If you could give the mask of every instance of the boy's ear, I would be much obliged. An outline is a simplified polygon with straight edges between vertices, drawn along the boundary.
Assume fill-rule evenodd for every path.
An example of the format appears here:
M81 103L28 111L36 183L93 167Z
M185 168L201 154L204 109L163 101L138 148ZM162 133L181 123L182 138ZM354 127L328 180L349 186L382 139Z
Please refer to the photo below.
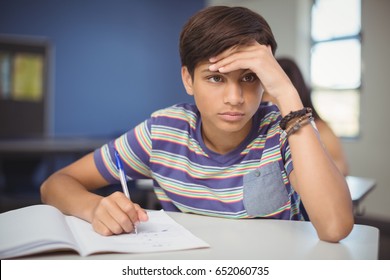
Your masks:
M181 71L182 78L183 84L186 90L187 94L192 95L193 95L192 78L189 72L187 67L186 66L182 66Z

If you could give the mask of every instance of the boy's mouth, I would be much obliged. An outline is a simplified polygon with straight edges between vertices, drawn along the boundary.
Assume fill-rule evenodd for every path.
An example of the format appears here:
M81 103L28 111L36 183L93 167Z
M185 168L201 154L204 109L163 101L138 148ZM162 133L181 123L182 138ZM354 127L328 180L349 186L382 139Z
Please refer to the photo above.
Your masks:
M240 112L227 111L219 114L223 120L232 122L241 120L245 115L244 113Z

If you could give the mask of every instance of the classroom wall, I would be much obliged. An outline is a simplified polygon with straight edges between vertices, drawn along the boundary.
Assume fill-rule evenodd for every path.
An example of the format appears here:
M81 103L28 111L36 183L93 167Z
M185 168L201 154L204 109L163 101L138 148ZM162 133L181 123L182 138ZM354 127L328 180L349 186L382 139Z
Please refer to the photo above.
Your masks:
M390 174L387 160L390 154L387 144L390 138L388 107L390 103L390 89L387 81L388 69L390 62L389 48L390 42L390 33L388 29L390 25L390 0L362 0L362 31L363 35L362 52L363 73L361 103L361 135L358 139L346 141L342 143L348 158L351 175L374 178L377 180L377 186L361 204L366 216L390 222ZM269 23L279 44L277 52L278 56L290 56L296 59L307 79L310 52L309 29L311 0L208 0L207 5L220 5L245 6L262 14Z
M41 37L48 39L53 48L51 83L50 132L56 136L110 136L119 134L137 124L149 116L152 111L178 102L193 101L185 93L180 76L180 64L178 48L179 33L186 20L195 12L204 7L204 1L194 0L183 1L179 0L162 1L158 0L139 1L133 0L71 0L63 1L41 0L1 0L0 5L0 34Z

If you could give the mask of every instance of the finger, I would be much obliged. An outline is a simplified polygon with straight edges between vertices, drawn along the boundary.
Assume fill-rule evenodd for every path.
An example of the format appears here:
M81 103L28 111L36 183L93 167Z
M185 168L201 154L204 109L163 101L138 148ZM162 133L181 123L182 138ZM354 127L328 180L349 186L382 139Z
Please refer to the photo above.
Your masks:
M253 65L253 61L254 57L252 56L239 56L241 57L235 56L231 56L215 64L209 66L209 70L212 71L218 71L222 73L226 73L241 69L251 69Z
M236 45L231 47L219 54L209 59L209 62L214 63L215 63L232 55L232 54L246 52L256 50L259 46L266 47L268 47L266 45L262 45L257 42L257 41L254 40L248 44L244 45Z
M138 205L134 203L121 192L116 192L109 196L116 204L119 208L119 211L125 213L132 222L136 222L138 221L138 217L135 206ZM114 208L111 210L115 211L118 210Z
M239 53L235 52L237 53L232 53L228 56L222 58L218 57L217 56L217 60L209 66L209 70L212 71L218 71L222 68L231 63L235 60L239 59L241 54L243 53Z
M231 47L219 54L215 56L210 58L209 61L212 63L219 61L225 58L230 56L232 53L236 52L239 46L237 45Z
M226 72L226 67L232 64L237 58L232 55L217 62L213 64L209 65L209 70L211 71L215 71L224 72L224 69ZM231 69L233 67L228 67L228 69Z
M123 230L121 226L115 221L107 211L102 211L102 213L99 213L94 219L92 223L94 230L99 233L106 236L115 234L119 234L123 232Z
M231 54L228 56L211 64L209 67L209 71L218 71L224 73L240 69L250 69L257 63L255 62L261 60L263 50L262 50L255 46L251 46L244 49Z
M129 218L126 213L122 210L118 204L118 201L123 200L127 201L128 203L132 203L123 195L112 194L112 195L102 199L99 205L96 210L95 215L96 219L102 222L111 231L115 234L119 234L123 232L131 232L133 229L133 222Z
M113 233L105 224L98 220L94 220L92 223L92 226L95 231L100 234L104 236L108 236L113 235Z
M123 195L122 197L116 200L116 201L122 212L126 214L127 216L133 223L138 222L138 218L137 209L139 208L138 204L133 203L133 202Z
M128 199L124 196L115 200L115 205L111 206L113 207L108 208L108 212L112 218L121 228L121 232L131 232L134 230L135 226L139 221L138 220L138 215L133 203ZM116 231L116 226L115 229Z

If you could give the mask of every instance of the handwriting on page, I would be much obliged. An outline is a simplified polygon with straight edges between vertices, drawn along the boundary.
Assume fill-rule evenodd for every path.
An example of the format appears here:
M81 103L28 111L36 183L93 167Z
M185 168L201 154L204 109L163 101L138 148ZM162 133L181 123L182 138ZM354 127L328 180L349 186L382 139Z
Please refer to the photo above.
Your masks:
M208 247L209 245L196 237L183 227L171 218L163 211L152 211L148 212L149 220L141 223L137 226L138 230L138 234L132 233L108 236L102 236L94 231L90 224L80 219L73 217L67 217L68 222L82 247L86 255L97 251L101 252L108 251L134 253L179 250L190 248Z
M136 241L138 246L151 247L171 247L172 244L174 244L178 237L177 230L176 228L169 225L159 224L153 224L146 222L147 223L142 223L137 227L138 231L138 234L131 233L127 234L118 235L114 237L118 240L118 242L122 241L127 244L131 240Z

